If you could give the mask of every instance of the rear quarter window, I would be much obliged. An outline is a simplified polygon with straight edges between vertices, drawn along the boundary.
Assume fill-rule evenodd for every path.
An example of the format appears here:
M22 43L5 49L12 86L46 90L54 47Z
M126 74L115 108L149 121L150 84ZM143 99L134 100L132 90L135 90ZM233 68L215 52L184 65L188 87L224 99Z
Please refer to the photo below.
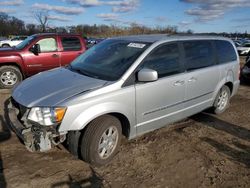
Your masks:
M230 42L221 40L217 40L219 41L215 41L216 50L217 54L218 62L220 64L222 64L230 62L235 61L237 60L237 56L233 46Z
M77 51L81 50L81 43L79 38L77 37L62 37L61 39L63 50L64 51Z

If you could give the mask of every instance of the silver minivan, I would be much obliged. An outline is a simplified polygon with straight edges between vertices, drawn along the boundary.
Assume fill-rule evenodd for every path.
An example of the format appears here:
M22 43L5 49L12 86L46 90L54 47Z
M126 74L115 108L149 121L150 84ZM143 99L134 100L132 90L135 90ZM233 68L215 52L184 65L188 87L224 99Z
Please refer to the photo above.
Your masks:
M110 162L119 149L120 142L123 135L129 139L134 138L145 133L162 127L210 108L217 114L224 112L228 107L230 98L237 92L239 85L239 59L236 49L231 40L226 38L209 36L196 36L145 35L141 36L131 36L108 39L91 48L75 60L67 67L63 67L40 73L24 81L13 90L11 98L6 106L8 113L8 122L16 133L24 142L29 151L48 151L54 146L67 141L69 151L74 155L79 156L86 161L94 165L103 165Z

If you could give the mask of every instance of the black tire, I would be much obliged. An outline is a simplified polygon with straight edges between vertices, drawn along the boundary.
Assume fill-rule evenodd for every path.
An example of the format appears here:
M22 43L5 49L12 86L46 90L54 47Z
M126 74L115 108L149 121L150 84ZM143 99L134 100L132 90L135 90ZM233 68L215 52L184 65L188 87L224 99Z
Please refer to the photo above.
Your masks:
M9 48L11 46L8 44L2 44L2 48Z
M15 66L1 66L0 69L0 89L10 89L17 85L18 83L22 81L22 74L19 69ZM6 72L12 73L11 74L13 80L8 82L9 81L4 78Z
M79 158L79 141L81 134L81 132L79 131L69 131L69 133L67 135L67 145L69 152L77 158Z
M117 153L119 151L119 147L121 142L122 132L121 124L119 120L115 117L111 115L104 115L92 121L87 127L82 138L80 147L81 149L81 155L83 160L95 166L101 166L109 163ZM105 135L109 128L111 128L112 126L112 130L115 127L117 131L118 135L115 148L114 146L111 154L106 158L101 158L101 157L98 150L99 144L104 133Z
M220 90L217 95L215 100L214 103L212 110L213 113L216 114L220 114L224 112L225 112L225 111L229 106L231 93L229 87L225 85L220 89ZM223 95L225 91L227 95L227 100L225 105L222 105L225 107L221 108L219 106L220 99L222 95L222 93Z

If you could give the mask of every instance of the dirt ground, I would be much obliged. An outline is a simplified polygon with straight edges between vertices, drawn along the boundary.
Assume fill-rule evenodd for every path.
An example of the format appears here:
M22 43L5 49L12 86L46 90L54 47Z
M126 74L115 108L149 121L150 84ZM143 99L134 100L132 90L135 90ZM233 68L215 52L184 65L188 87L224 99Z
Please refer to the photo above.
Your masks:
M205 113L198 114L184 121L177 123L173 126L168 127L152 132L132 141L123 141L120 151L111 164L100 168L93 168L84 162L71 156L65 148L61 147L46 153L29 153L14 134L9 132L3 117L3 103L9 95L7 91L1 91L0 97L0 187L53 187L125 187L129 188L134 187L163 187L167 188L178 187L233 187L250 187L250 85L242 85L239 90L238 94L232 99L230 107L224 114L217 116Z

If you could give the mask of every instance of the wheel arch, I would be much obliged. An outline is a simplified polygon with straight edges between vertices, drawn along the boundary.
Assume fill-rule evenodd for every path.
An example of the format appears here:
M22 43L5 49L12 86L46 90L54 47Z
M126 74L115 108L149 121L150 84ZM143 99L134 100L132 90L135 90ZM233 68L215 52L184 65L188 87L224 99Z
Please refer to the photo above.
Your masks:
M22 67L19 63L13 62L8 62L4 63L0 63L0 67L5 66L14 66L19 69L21 73L23 78L25 78L25 75L24 71Z
M233 83L229 81L228 83L227 81L224 85L228 87L229 87L231 96L233 92Z
M84 131L89 124L94 120L105 115L111 115L115 117L120 121L122 128L122 134L127 138L129 138L134 137L135 131L133 131L133 127L131 126L133 126L128 117L124 113L120 112L112 111L109 112L104 112L96 116L95 116L88 120L88 121L85 126L84 125L82 129L80 130L83 131Z
M131 137L130 136L130 132L131 128L130 127L130 123L128 119L124 114L117 112L113 112L109 113L102 113L104 114L97 116L99 117L92 118L83 129L74 131L69 131L68 135L67 136L67 142L68 148L71 154L78 158L81 158L81 156L79 148L81 140L84 134L86 129L89 125L90 123L96 119L105 115L110 115L115 117L120 121L122 128L122 134L127 138Z
M8 43L4 43L0 46L4 46L5 45L10 47L12 46Z
M122 134L127 138L129 138L130 132L130 123L128 119L124 114L120 113L108 113L108 114L113 116L117 118L120 122L122 127Z
M136 125L135 116L135 112L132 111L128 105L115 102L107 102L105 103L97 104L90 107L86 108L86 110L82 111L73 107L72 109L68 109L69 113L66 113L64 119L66 120L62 122L62 123L59 128L59 131L76 131L83 130L91 122L95 119L104 115L108 114L118 118L121 123L122 127L123 133L128 139L130 139L136 136L136 130L135 123ZM80 111L80 113L75 113L75 111ZM70 112L71 110L72 112L71 114Z

